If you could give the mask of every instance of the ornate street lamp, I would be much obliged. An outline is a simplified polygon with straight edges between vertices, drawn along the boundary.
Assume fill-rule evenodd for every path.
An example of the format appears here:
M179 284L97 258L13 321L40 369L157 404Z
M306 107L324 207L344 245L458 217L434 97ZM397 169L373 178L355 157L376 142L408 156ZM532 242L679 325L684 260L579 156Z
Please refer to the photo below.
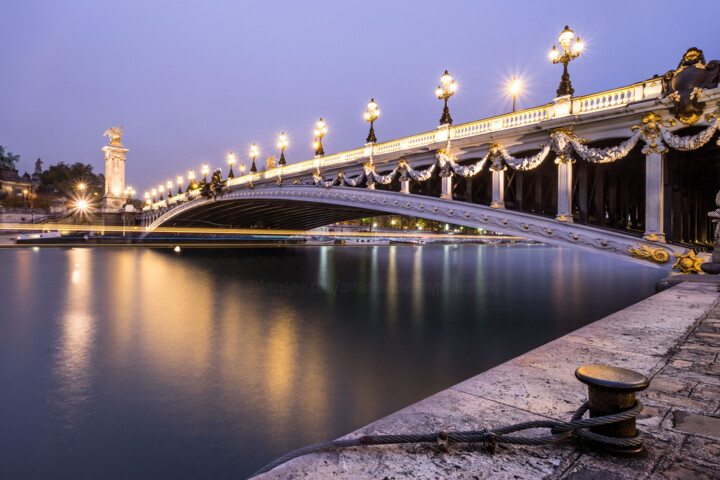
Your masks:
M246 168L244 164L241 164L240 166L241 176L244 175L245 170Z
M127 186L124 192L124 193L127 197L126 202L126 204L130 204L131 202L132 196L135 195L136 192L135 191L131 186Z
M228 176L228 178L234 178L233 165L235 164L236 160L235 154L231 152L231 153L228 154L228 163L230 166L230 170Z
M187 191L189 191L196 188L196 185L194 181L195 179L195 174L193 170L188 171L188 184Z
M183 182L183 178L182 176L178 176L177 178L177 182L178 186L177 195L178 195L182 194L181 185Z
M563 52L561 56L554 44L550 53L550 59L554 64L563 63L564 70L558 90L556 92L558 96L572 95L575 92L571 85L570 78L567 70L567 66L569 62L580 55L583 45L578 36L575 44L571 46L574 36L574 32L566 25L559 37L559 42L563 49Z
M510 92L512 96L512 112L515 112L516 97L519 91L520 85L520 83L517 77L513 77L513 80L510 86Z
M281 150L281 155L279 161L279 165L281 166L285 166L286 164L285 156L284 155L284 151L288 144L287 136L286 136L284 132L282 132L279 138L279 140L278 145Z
M169 180L167 183L168 199L171 198L172 194L172 188L173 184L172 181Z
M207 182L207 175L209 172L209 168L207 164L208 163L204 163L201 169L202 174L203 172L204 177L204 181Z
M316 125L315 133L316 139L313 145L315 152L315 156L324 156L324 151L322 143L322 139L325 135L327 131L326 125L322 118L320 118Z
M152 203L155 203L155 195L157 194L157 190L155 189L153 189L151 190L152 194Z
M376 143L377 141L374 130L374 122L378 117L380 113L374 98L368 103L368 107L366 111L364 116L366 121L370 122L370 127L369 134L366 140L366 143Z
M163 195L164 187L162 184L158 186L159 196L160 194L159 199L161 201L163 201Z
M251 173L256 173L257 171L255 160L259 153L258 147L257 147L255 143L253 143L250 150L250 156L252 159L252 164L250 169Z
M440 121L440 125L452 125L452 118L451 118L448 106L448 99L455 93L457 86L452 76L446 70L440 79L441 85L439 85L436 91L437 99L444 99L444 109Z
M149 192L145 192L144 195L145 203L148 205L152 204L151 203L150 197L150 193Z

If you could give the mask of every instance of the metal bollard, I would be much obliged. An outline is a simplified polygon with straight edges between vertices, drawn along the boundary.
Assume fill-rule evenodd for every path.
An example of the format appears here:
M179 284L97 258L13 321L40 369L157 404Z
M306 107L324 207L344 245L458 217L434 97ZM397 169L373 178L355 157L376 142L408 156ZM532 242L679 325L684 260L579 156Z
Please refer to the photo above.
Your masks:
M646 376L631 370L616 367L601 365L589 365L580 367L575 372L576 378L588 386L589 409L590 417L594 417L617 413L630 409L636 404L635 392L646 389L650 382ZM589 431L611 437L622 438L630 438L636 436L637 432L635 418L607 425L591 427ZM618 456L633 457L645 454L645 447L616 447L601 445L600 448L608 453Z

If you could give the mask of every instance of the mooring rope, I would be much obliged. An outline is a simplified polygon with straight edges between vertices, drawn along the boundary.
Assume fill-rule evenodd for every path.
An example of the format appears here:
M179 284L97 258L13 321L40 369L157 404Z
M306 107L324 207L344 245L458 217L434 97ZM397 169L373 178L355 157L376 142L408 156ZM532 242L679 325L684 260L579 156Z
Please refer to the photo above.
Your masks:
M534 445L557 444L568 442L572 437L582 437L602 445L621 447L640 447L644 445L644 439L642 433L638 431L634 437L626 438L611 437L588 431L583 429L602 425L606 425L633 419L643 410L643 404L637 400L632 408L619 413L583 419L589 407L587 402L580 406L573 415L571 420L567 422L548 420L530 421L487 430L456 432L444 432L422 434L368 435L353 439L324 442L300 448L277 459L256 472L250 478L267 472L295 458L312 453L327 452L349 447L412 443L436 443L442 451L448 451L450 442L459 443L482 443L489 453L494 453L496 444ZM509 436L508 434L533 428L550 428L552 434L538 437Z

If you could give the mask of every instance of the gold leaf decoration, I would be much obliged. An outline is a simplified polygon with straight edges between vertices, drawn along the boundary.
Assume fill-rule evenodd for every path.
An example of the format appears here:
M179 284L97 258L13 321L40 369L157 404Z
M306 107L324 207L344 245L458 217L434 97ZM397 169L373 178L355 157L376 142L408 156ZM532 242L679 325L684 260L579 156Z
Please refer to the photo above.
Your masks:
M661 247L656 247L646 244L638 244L638 248L628 248L627 251L632 257L650 261L656 263L666 263L670 257L668 251Z

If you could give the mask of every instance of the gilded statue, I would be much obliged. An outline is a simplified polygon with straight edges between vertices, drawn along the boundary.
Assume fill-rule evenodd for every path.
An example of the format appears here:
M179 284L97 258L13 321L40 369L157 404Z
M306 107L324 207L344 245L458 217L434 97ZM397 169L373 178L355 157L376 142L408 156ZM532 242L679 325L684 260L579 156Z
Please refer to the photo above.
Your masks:
M678 120L687 125L692 125L700 119L705 105L697 99L702 90L717 87L720 80L720 61L716 60L706 63L703 51L695 47L691 47L685 53L676 70L669 71L661 78L663 87L662 96L665 102L674 101L674 107L672 112Z
M111 127L104 132L103 136L108 136L110 139L110 145L117 146L121 146L121 137L123 133L122 131L123 127L121 126L119 127Z

